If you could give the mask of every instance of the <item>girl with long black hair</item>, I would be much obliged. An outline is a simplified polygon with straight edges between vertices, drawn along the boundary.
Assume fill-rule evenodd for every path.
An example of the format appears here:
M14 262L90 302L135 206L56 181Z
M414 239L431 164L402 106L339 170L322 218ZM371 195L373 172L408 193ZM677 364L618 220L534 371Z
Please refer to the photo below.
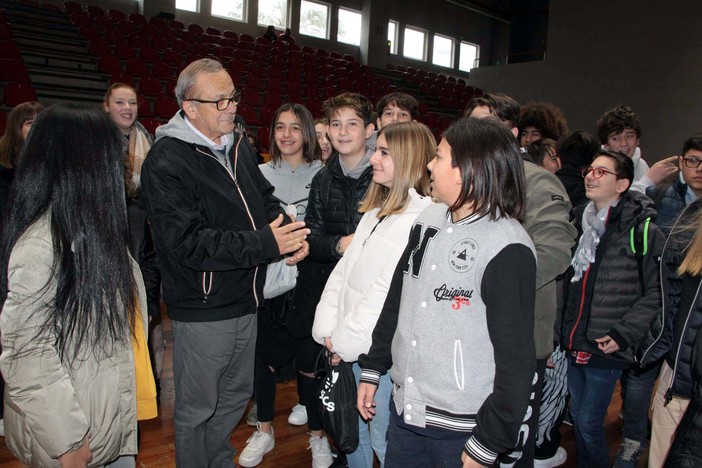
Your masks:
M137 410L142 416L153 412L153 407L137 406L137 381L144 383L139 370L148 365L145 331L146 300L138 265L129 257L121 138L106 114L95 108L73 104L57 104L38 116L18 164L0 234L0 298L3 302L0 320L2 351L0 367L6 382L5 403L6 444L23 463L35 466L102 466L117 462L122 466L135 465L132 457L137 451Z

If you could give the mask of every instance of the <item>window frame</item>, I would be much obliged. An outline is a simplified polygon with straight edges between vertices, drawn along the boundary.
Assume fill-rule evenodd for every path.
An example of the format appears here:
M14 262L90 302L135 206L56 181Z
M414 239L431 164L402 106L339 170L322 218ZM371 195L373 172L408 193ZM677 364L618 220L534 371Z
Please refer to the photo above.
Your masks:
M219 18L226 20L239 22L243 23L247 23L248 16L249 10L249 0L242 0L242 19L238 19L227 16L224 16L216 14L212 11L214 3L217 0L212 0L210 4L210 14L212 17Z
M195 0L195 10L191 10L182 8L179 8L177 5L178 1L177 0L173 3L175 3L175 9L178 10L187 12L192 13L201 13L201 1L199 0Z
M461 40L459 44L459 57L457 66L458 70L464 72L469 73L474 68L478 68L474 66L475 64L475 60L480 58L480 46L477 44L462 40ZM461 49L464 44L470 46L474 47L476 51L474 59L470 69L466 70L466 69L461 68L461 59L463 55Z
M425 29L414 26L409 25L405 25L403 32L403 44L402 57L409 59L423 62L427 63L427 44L428 36L429 32ZM423 40L422 57L421 59L407 55L405 51L407 44L407 32L408 30L416 32L423 34Z
M398 55L399 51L399 44L398 46L399 38L399 29L400 31L399 21L390 19L388 21L388 37L390 34L390 24L394 25L394 36L392 40L388 38L388 41L391 41L389 49L389 53L393 55Z
M337 29L336 42L337 42L353 46L359 47L362 41L363 32L362 27L363 18L362 11L355 10L348 7L344 7L340 6L337 11ZM341 19L341 14L340 16L341 11L344 11L356 14L360 17L361 21L361 30L359 33L358 44L353 43L340 40L339 33L339 27Z
M431 61L432 65L440 67L448 68L452 69L454 67L455 49L455 44L456 42L454 38L438 33L433 33L432 54L432 59ZM440 64L436 62L436 41L437 37L443 39L449 40L451 44L451 48L449 56L449 65Z
M313 37L319 39L329 40L330 32L331 20L331 16L332 4L316 0L301 0L300 5L300 23L298 26L299 34L308 37ZM323 37L307 34L302 31L302 3L306 3L304 2L320 5L326 7L327 11L326 24L326 30Z
M291 15L291 0L285 0L286 7L285 16L285 24L281 25L276 24L272 25L277 29L285 29L290 27ZM258 0L258 12L256 20L256 25L259 26L266 27L270 25L270 22L260 23L261 2L262 0Z

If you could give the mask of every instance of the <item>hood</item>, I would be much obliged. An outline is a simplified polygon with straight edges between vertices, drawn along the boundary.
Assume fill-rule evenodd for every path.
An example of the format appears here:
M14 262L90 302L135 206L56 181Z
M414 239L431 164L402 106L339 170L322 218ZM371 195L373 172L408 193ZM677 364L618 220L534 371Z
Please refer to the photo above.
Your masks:
M654 222L657 214L655 209L654 202L647 196L637 191L629 190L622 197L617 205L617 210L621 231L627 230L632 226L639 223L647 217L651 217Z
M168 123L157 128L155 134L155 141L157 142L162 138L168 137L187 142L196 145L210 147L210 143L198 135L189 127L185 121L185 112L181 110L170 119ZM228 140L226 148L227 155L236 140L234 132L226 135Z

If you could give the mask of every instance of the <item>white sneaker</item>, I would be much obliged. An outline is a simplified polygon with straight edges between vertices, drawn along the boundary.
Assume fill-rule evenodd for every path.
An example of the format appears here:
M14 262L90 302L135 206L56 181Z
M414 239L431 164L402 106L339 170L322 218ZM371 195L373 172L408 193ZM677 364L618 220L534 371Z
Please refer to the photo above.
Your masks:
M298 404L293 407L291 412L288 418L288 423L297 426L301 426L307 424L308 420L307 412L305 406Z
M329 444L325 436L318 437L310 434L309 442L310 446L308 447L312 452L312 468L327 468L333 464L333 460Z
M534 468L554 468L564 464L567 459L567 453L564 447L558 447L556 454L552 457L547 459L542 460L536 459L534 461Z
M239 460L239 465L243 467L254 467L260 464L265 454L266 454L273 450L275 445L273 428L271 428L271 432L270 434L260 431L260 423L257 424L257 429L247 441L247 445L241 453Z

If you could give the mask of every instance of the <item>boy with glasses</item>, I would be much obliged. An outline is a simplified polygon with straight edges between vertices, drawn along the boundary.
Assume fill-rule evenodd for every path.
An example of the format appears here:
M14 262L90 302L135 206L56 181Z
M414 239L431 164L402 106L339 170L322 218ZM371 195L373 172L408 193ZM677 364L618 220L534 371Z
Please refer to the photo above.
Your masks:
M618 468L635 467L640 454L643 450L648 433L648 410L654 385L660 371L662 361L658 360L640 369L632 369L625 372L622 377L623 389L623 441L614 466ZM667 236L681 211L702 193L702 133L687 139L683 145L682 156L674 156L668 159L676 158L681 173L670 183L660 183L646 189L646 193L654 202L657 213L656 223Z

